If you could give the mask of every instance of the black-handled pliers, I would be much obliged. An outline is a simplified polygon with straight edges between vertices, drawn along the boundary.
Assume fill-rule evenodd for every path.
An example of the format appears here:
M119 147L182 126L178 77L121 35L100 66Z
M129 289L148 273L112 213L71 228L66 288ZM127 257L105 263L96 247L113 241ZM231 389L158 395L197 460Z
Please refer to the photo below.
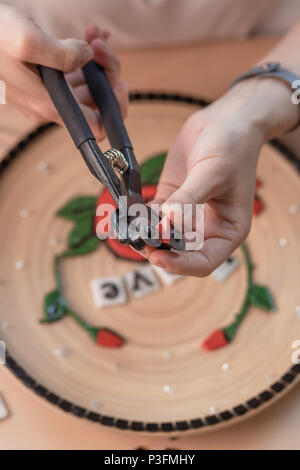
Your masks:
M157 248L181 251L185 249L184 239L172 227L170 231L170 238L167 243L163 241L157 232L158 228L153 226L150 207L146 206L142 196L141 177L139 166L135 157L132 146L123 121L118 103L107 80L103 67L91 60L83 69L85 79L95 103L100 110L102 122L112 148L103 154L96 142L95 138L80 108L72 94L62 72L52 68L43 66L38 66L41 77L55 106L75 144L93 175L107 188L118 208L114 213L112 223L120 241L129 244L137 250L142 250L146 245ZM143 204L147 209L147 220L139 220L138 237L136 228L132 234L128 228L134 218L128 216L128 208L133 204ZM120 222L121 214L125 214L127 223L125 233ZM123 207L125 199L127 205ZM126 199L119 196L126 196Z

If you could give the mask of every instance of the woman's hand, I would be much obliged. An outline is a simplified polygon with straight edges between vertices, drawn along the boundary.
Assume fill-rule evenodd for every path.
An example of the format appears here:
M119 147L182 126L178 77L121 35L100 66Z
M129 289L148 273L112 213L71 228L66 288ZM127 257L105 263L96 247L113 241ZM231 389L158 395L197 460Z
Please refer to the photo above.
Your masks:
M169 272L187 275L206 276L227 259L246 237L250 229L255 191L257 159L263 143L275 134L286 130L294 125L298 118L298 107L291 105L288 87L272 79L268 80L253 79L241 83L232 88L227 94L205 109L197 112L188 119L170 150L160 179L155 202L164 203L162 207L164 213L172 218L172 204L176 203L174 213L177 205L204 203L204 245L201 250L184 252L179 254L146 248L146 254L150 262L163 268Z
M6 83L6 98L30 118L40 123L52 121L62 123L60 118L48 95L47 91L42 82L35 64L43 65L59 69L65 73L73 92L77 98L82 110L98 140L104 137L104 133L101 123L99 113L94 109L94 105L80 69L84 64L93 59L104 67L120 105L123 115L127 114L128 96L127 86L120 81L120 66L117 58L109 49L106 43L109 33L101 30L94 26L87 27L85 41L74 39L59 40L46 35L31 18L21 11L14 7L6 5L0 5L0 79Z

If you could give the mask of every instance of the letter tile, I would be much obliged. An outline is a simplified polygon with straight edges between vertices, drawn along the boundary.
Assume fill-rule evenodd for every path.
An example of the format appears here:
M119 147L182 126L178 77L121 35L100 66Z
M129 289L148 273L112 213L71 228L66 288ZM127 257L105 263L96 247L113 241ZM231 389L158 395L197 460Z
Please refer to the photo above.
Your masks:
M93 295L94 300L97 307L113 306L121 304L126 303L127 297L125 289L123 283L122 278L118 276L102 278L93 279L90 284Z
M127 272L124 276L124 279L128 290L131 296L136 299L141 298L147 295L160 289L161 286L150 265L143 267L136 270Z
M170 273L165 270L164 269L154 265L151 265L151 267L157 274L160 279L164 283L168 285L170 285L177 281L179 279L183 277L183 276L176 274Z
M230 257L215 270L210 275L218 281L222 282L226 280L236 269L239 265L240 263L238 259L234 257Z

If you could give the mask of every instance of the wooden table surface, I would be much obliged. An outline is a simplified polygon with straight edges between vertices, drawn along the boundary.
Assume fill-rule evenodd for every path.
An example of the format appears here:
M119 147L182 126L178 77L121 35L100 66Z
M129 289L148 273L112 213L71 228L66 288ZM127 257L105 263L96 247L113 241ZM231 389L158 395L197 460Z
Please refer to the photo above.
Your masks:
M253 417L233 426L204 434L182 437L174 441L164 438L148 437L140 434L132 435L111 430L67 414L38 397L20 383L5 367L0 365L0 392L4 399L10 412L9 417L0 422L0 449L133 449L139 447L154 449L174 448L181 449L300 449L300 403L299 398L300 384L271 407ZM214 99L224 92L233 78L248 68L277 42L278 38L269 38L221 43L211 43L181 48L140 51L121 53L121 61L123 68L123 75L131 90L154 90L174 91L198 95L208 99ZM0 159L24 135L35 126L26 118L8 104L0 106Z

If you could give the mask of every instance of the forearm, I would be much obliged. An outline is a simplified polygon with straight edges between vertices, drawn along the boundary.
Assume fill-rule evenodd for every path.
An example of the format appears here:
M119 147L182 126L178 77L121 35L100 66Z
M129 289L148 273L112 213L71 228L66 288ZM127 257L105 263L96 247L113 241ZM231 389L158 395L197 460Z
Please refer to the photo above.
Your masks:
M300 116L300 110L299 105L293 104L291 99L292 91L287 84L275 78L250 78L244 80L232 87L221 100L225 106L229 100L234 113L250 125L258 128L263 134L263 140L265 141L283 134L293 128L299 120ZM282 68L288 69L292 72L300 77L300 22L265 56L260 59L257 65L263 64L267 62L279 62Z
M266 62L280 62L283 67L289 69L300 76L300 62L299 58L300 44L300 22L299 22L279 41L275 47L270 50L268 54L261 58L258 64L262 64Z

